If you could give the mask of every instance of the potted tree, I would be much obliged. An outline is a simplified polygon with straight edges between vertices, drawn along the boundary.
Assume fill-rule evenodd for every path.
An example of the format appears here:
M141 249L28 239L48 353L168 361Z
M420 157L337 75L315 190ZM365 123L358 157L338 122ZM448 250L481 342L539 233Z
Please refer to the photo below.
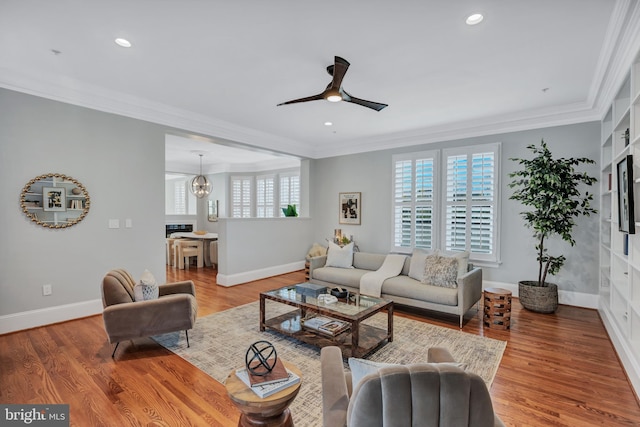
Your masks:
M554 313L558 305L558 289L556 284L547 282L547 276L557 274L566 260L564 255L553 256L548 253L545 244L547 239L556 236L574 246L575 242L571 234L575 225L574 219L582 215L588 216L598 212L590 206L594 195L586 191L582 194L579 187L584 184L590 186L598 180L584 172L576 172L576 167L585 164L594 164L593 160L586 158L554 158L543 139L540 146L532 145L526 147L534 153L533 159L511 158L521 165L523 169L509 174L513 180L508 186L516 189L509 199L519 201L530 209L521 213L527 227L532 228L536 244L537 260L539 264L538 281L519 281L519 299L524 308L537 312Z

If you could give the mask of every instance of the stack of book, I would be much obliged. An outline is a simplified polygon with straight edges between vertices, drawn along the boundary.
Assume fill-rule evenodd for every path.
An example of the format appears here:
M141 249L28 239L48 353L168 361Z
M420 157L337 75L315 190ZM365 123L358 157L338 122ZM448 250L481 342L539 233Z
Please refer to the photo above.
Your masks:
M300 382L300 377L286 368L280 359L276 359L275 365L272 371L263 376L254 375L245 368L236 369L236 376L242 381L257 395L261 398L265 398Z
M328 317L322 316L317 316L307 319L305 319L303 324L305 328L311 329L331 336L335 336L343 332L349 328L349 323Z

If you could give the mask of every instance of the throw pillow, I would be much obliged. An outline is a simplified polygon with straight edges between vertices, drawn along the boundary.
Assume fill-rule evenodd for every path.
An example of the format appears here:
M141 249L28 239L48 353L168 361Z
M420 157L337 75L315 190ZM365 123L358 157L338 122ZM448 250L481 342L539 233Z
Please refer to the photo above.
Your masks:
M323 256L327 254L327 248L317 243L314 243L311 248L310 248L306 257L307 260L314 257Z
M458 266L458 258L452 257L443 257L437 254L433 254L426 257L424 275L422 282L426 284L450 288L457 288Z
M409 277L419 281L422 281L424 274L426 257L432 254L437 252L433 250L416 248L415 248L412 253L410 262Z
M459 252L455 251L439 251L439 255L443 257L452 257L458 259L458 277L460 277L467 273L468 266L468 262L470 254L468 251Z
M157 299L159 296L159 291L157 282L152 273L147 270L145 270L142 275L139 282L134 287L134 291L135 301L141 301Z
M367 375L377 372L381 368L395 366L398 364L376 362L364 359L360 359L351 357L348 360L349 367L351 371L352 381L352 390L354 390L361 380ZM464 363L460 362L446 362L444 363L438 363L438 365L448 365L457 367L466 370L468 366Z
M340 246L332 242L329 242L329 246L327 254L327 259L325 265L327 267L349 268L353 268L352 264L353 262L353 242L350 243L341 248Z

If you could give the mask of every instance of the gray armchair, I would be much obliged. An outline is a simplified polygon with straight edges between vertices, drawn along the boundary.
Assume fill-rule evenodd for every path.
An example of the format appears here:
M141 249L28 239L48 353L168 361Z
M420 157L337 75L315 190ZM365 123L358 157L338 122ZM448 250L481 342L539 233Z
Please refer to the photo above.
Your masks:
M114 357L120 341L184 330L187 335L187 345L189 345L187 329L192 329L196 321L198 305L195 296L195 287L193 281L187 281L164 284L159 286L159 298L154 300L142 301L135 302L133 289L136 283L128 272L122 269L116 269L107 273L103 280L102 285L103 318L106 332L110 343L117 343L111 356Z
M428 350L428 363L403 366L399 365L381 368L378 372L365 376L360 383L352 391L351 374L344 371L341 350L337 347L326 347L321 350L321 365L323 404L323 426L328 427L348 426L355 427L392 426L397 427L411 426L474 427L504 427L503 423L494 413L489 393L483 380L475 374L466 372L458 367L448 363L441 364L437 362L454 362L447 349L433 348Z

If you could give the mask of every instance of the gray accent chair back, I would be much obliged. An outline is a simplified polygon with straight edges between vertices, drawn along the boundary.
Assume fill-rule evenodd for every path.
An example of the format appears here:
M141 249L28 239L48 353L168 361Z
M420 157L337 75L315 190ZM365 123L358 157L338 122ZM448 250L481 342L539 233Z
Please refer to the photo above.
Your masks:
M187 281L164 284L159 286L159 299L135 302L134 291L135 281L127 271L122 269L116 269L107 273L103 279L102 284L103 319L107 335L110 343L116 343L112 356L114 356L120 342L136 338L145 337L183 330L187 333L187 346L188 344L188 330L193 328L197 317L198 306L195 294L195 287L192 281Z
M467 372L450 363L432 363L436 361L449 362L454 360L445 349L431 349L428 359L429 363L385 367L364 377L358 385L352 390L350 373L344 371L341 350L337 347L326 347L321 350L323 401L323 426L328 427L346 426L351 427L366 427L387 426L400 427L423 426L446 427L503 427L504 425L494 413L490 396L484 381L477 375Z

